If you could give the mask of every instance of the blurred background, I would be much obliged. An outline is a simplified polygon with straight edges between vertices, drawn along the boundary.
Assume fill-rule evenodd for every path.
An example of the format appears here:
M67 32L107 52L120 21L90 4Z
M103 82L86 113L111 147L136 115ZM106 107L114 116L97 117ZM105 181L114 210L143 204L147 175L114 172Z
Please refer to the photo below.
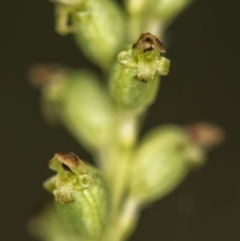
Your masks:
M157 101L151 108L143 132L157 124L166 123L174 123L185 124L205 120L218 124L226 131L226 141L210 153L209 160L201 170L191 173L178 189L162 200L144 210L138 227L130 241L159 241L213 241L240 240L240 144L240 74L239 47L240 41L239 20L240 2L233 0L198 0L168 28L166 33L167 49L167 57L171 59L172 65L169 76L164 77ZM27 74L30 66L37 63L57 63L74 67L88 67L89 63L78 50L71 36L61 37L54 32L54 23L53 4L46 0L29 0L13 1L1 0L0 7L0 161L0 241L33 241L26 231L27 220L39 202L49 197L42 188L42 182L53 173L48 169L47 162L55 152L71 151L77 153L82 159L91 160L90 156L86 153L62 126L53 127L47 124L42 117L39 106L40 92L32 87L27 80Z

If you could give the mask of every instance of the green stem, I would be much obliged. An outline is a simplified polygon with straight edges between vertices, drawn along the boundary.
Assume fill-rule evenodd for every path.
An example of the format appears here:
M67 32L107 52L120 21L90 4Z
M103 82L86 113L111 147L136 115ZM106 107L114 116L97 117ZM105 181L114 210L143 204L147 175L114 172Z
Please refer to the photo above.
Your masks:
M122 241L127 240L127 239L134 230L136 226L139 216L139 206L135 199L133 199L129 197L125 201L120 213L118 215L115 220L111 223L105 234L102 238L101 241Z
M123 197L124 193L126 189L126 185L128 177L129 168L132 154L132 150L136 141L138 130L138 124L136 118L136 116L131 113L124 111L125 112L120 111L118 118L119 122L117 126L116 135L115 139L107 146L101 149L98 153L98 162L101 168L105 173L108 178L112 192L113 213L115 214L118 213Z
M124 240L135 226L136 221L138 216L138 207L137 202L133 199L129 198L125 199L126 194L129 175L129 167L131 164L132 151L135 143L138 131L138 125L137 121L136 116L131 113L124 111L125 112L120 112L118 118L119 122L115 141L108 146L101 150L98 154L99 162L103 171L104 171L108 178L110 184L110 188L112 192L112 215L110 220L109 225L101 241L120 241Z

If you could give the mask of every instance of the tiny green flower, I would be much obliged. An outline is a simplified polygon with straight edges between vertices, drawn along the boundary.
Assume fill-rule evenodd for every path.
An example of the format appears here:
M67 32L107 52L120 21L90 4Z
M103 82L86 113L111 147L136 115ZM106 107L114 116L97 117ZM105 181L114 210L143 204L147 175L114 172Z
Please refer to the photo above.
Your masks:
M166 52L163 45L157 37L149 33L145 33L140 36L138 40L132 47L129 51L125 51L121 52L118 56L118 61L123 66L127 68L137 68L137 75L134 77L142 82L146 82L154 79L155 73L157 72L161 75L167 75L170 67L170 61L165 58L160 56L160 53L164 53Z
M56 203L50 207L40 216L38 226L42 229L40 233L43 237L48 237L43 240L49 241L56 240L60 233L70 234L69 240L78 240L70 237L77 237L82 240L96 240L102 235L109 220L109 215L111 210L110 195L107 183L100 172L96 169L89 165L85 165L75 154L69 152L67 153L58 153L50 160L49 165L50 168L58 173L49 179L44 183L44 187L55 196Z
M108 68L112 59L117 52L120 46L126 38L126 32L124 27L125 23L124 14L118 5L114 1L108 0L55 0L56 6L56 29L58 33L65 35L69 33L73 33L76 39L77 43L88 58L104 69Z
M92 182L92 178L88 174L87 167L83 163L77 156L72 153L58 153L49 161L49 168L57 172L59 174L47 180L44 184L45 188L54 194L55 200L63 204L74 201L72 195L74 189L78 189L81 190L91 186Z
M109 83L110 92L113 98L119 106L129 109L142 110L152 103L156 96L160 82L157 74L163 75L167 75L170 67L170 61L159 54L165 52L163 45L155 36L149 33L146 33L141 35L137 42L127 51L120 52L118 56L118 63L114 67L110 76Z

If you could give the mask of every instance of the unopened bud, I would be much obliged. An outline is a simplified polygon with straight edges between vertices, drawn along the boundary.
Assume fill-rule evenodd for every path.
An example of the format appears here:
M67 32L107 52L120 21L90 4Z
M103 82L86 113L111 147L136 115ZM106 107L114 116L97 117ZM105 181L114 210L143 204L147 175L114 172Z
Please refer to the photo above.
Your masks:
M174 188L180 184L187 174L191 167L191 149L192 145L187 134L184 129L173 125L166 125L168 126L158 127L153 130L145 137L137 150L132 169L130 184L130 191L132 196L137 199L143 204L160 198L171 192Z
M90 72L86 71L79 71L57 68L52 69L47 66L38 66L33 69L31 76L40 86L42 83L44 111L47 109L48 113L52 110L65 125L75 138L81 142L87 149L97 149L105 145L107 145L113 136L115 120L115 111L109 95L106 90L101 86L100 82L96 76Z

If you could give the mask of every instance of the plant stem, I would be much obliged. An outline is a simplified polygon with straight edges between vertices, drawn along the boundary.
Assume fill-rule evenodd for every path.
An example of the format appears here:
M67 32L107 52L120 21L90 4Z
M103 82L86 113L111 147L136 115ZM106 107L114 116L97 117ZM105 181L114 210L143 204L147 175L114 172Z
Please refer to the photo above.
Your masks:
M116 217L110 225L102 239L102 241L125 241L134 230L136 226L138 220L139 214L139 206L135 199L128 197L125 201L121 211Z

